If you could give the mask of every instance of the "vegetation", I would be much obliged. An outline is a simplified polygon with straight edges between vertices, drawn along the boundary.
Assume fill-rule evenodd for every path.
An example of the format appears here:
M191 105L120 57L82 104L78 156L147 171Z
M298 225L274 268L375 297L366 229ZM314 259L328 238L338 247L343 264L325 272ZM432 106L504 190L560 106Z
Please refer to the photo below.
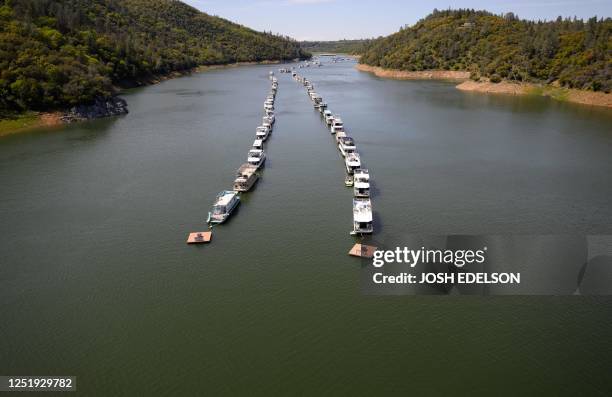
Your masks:
M364 52L367 48L374 40L372 39L360 39L358 40L350 40L328 41L304 41L300 42L301 47L306 51L314 53L341 53L345 54L358 55Z
M91 102L97 97L105 97L113 93L113 87L148 76L189 69L199 65L222 64L244 61L284 60L308 57L296 41L288 38L255 31L220 18L205 14L179 1L171 0L0 0L0 116L27 110L47 110Z
M406 27L392 35L372 43L360 58L362 63L385 68L415 71L433 69L471 71L471 79L478 80L482 77L488 77L494 83L502 80L556 83L563 87L608 92L612 91L612 18L598 19L594 17L585 22L578 19L564 19L560 17L555 21L533 21L519 20L512 12L501 17L484 11L464 10L453 10L441 11L435 10L432 14L411 27Z

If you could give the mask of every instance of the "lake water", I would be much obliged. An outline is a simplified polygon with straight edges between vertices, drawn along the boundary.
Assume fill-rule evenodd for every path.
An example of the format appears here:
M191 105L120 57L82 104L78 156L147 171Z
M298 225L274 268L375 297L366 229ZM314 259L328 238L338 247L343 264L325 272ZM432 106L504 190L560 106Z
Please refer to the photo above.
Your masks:
M187 232L205 230L206 215L217 192L231 187L235 171L244 161L262 116L270 65L214 70L127 92L130 115L6 137L0 140L0 314L0 375L77 375L77 389L84 395L379 395L383 394L610 395L612 359L612 297L518 297L362 296L359 284L361 261L345 255L355 240L350 236L352 192L344 186L343 163L330 135L302 88L286 74L279 75L275 129L267 145L268 160L260 181L228 223L215 228L212 245L186 246ZM409 234L612 234L612 112L532 97L489 96L462 92L447 82L383 80L355 70L351 62L298 70L312 81L332 111L340 113L374 180L375 244L393 247Z

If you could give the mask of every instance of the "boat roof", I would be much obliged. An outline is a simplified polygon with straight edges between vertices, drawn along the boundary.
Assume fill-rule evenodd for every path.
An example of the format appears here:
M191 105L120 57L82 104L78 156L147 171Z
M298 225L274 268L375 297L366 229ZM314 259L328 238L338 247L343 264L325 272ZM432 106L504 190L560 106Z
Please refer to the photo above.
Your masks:
M372 222L372 212L371 201L368 199L359 199L355 198L353 201L353 215L354 221L361 222Z
M256 139L253 144L256 145L261 145L263 144L263 140L259 139Z
M253 149L249 150L249 153L263 153L263 150L261 149Z
M226 205L230 203L233 198L237 195L237 193L233 191L224 191L220 192L215 203L215 205Z
M324 113L326 115L332 115L332 112L329 110L325 110Z
M369 188L370 186L371 185L367 182L355 182L355 184L354 186L358 188Z
M360 156L355 152L351 153L348 153L345 160L347 163L352 162L359 162L360 164Z
M249 176L257 171L257 167L253 165L244 162L238 170L236 174L238 175L236 176L246 175L244 176Z

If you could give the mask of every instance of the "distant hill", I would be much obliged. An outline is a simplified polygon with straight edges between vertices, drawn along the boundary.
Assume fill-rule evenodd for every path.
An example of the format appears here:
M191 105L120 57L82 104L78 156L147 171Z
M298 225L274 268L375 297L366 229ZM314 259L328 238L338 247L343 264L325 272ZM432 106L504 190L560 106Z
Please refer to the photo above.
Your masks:
M356 55L363 53L367 48L369 44L374 41L371 39L360 39L358 40L349 40L327 41L301 41L300 44L302 48L306 51L314 53L340 53Z
M598 19L594 17L587 21L559 18L555 21L541 22L521 20L511 13L501 16L484 11L464 10L439 11L435 10L432 14L412 26L372 43L362 55L360 62L369 65L398 70L417 71L434 69L449 70L466 70L471 72L471 78L478 80L482 77L488 77L494 82L504 80L554 83L565 87L608 92L612 91L612 18Z
M0 115L25 110L47 110L91 102L96 98L110 96L114 85L121 84L151 76L189 69L199 65L220 64L247 61L282 60L308 57L295 40L266 33L261 33L223 19L206 14L179 1L171 0L0 0Z

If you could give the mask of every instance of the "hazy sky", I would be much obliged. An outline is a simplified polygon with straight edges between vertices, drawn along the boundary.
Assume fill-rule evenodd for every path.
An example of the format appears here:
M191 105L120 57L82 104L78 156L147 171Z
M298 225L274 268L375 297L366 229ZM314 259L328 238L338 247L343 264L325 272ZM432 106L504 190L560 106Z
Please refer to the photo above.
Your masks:
M612 0L486 0L444 1L436 0L404 1L382 0L182 0L212 15L217 15L260 31L264 30L287 35L300 40L329 40L372 37L393 33L406 24L412 24L428 14L434 9L461 8L485 9L495 13L507 12L511 11L523 18L530 19L553 19L559 15L586 18L596 15L607 17L612 16Z

